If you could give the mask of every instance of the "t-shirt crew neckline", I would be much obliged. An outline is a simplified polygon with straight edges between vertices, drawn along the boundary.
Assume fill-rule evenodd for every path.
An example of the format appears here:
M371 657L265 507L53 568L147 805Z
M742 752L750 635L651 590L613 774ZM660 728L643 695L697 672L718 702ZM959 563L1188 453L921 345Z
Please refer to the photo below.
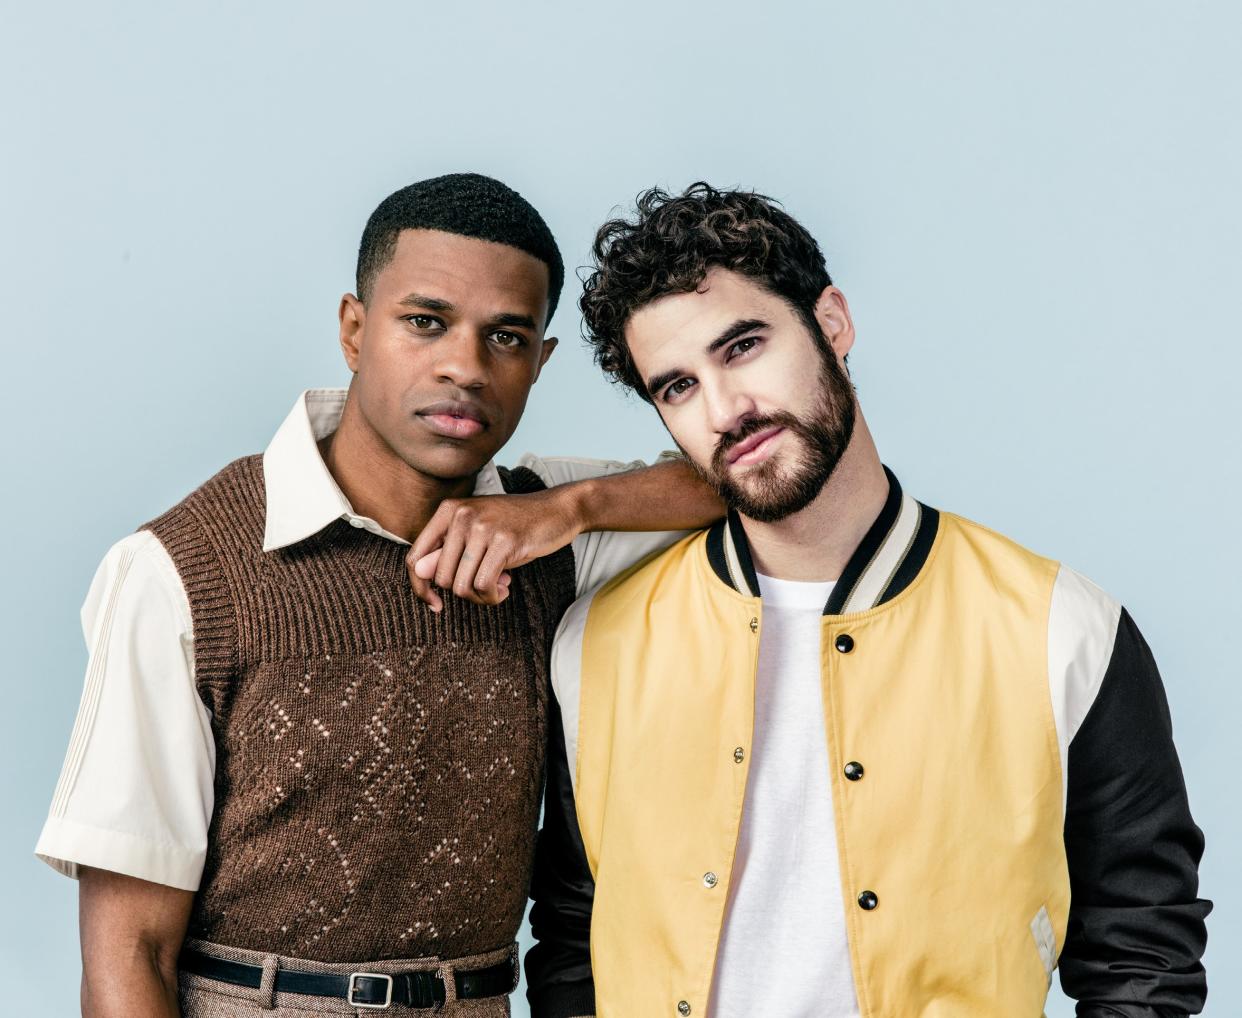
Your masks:
M761 598L767 606L781 609L810 610L822 612L836 584L837 580L821 581L804 581L780 579L757 572Z

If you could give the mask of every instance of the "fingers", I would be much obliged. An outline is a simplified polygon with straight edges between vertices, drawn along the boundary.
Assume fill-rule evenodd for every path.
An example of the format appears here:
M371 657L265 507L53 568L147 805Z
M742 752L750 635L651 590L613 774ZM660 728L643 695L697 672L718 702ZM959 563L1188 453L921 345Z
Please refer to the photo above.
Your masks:
M489 545L472 578L472 588L482 599L481 603L498 604L508 596L509 588L509 574L504 571L511 557L512 545L507 539L497 538Z
M467 536L459 527L452 527L444 537L444 543L440 550L439 557L433 577L435 585L442 590L449 590L453 588L454 580L460 566L462 556L466 549Z
M415 595L434 611L439 612L443 606L442 598L434 589L432 582L441 552L437 550L416 560L412 551L407 554L406 561L407 570Z
M433 580L440 556L440 550L438 549L417 560L413 567L415 572L419 578L429 581Z
M494 605L502 602L508 597L511 581L511 573L502 570L494 582L485 583L481 578L485 567L489 570L488 575L495 571L495 567L486 565L491 554L482 555L482 561L473 581L473 588L461 596L476 603ZM431 585L441 554L438 549L419 560L412 567L407 565L411 572L412 577L416 575L421 583L429 590L434 601L429 603L435 612L443 608L443 601ZM458 574L455 574L453 586L455 594L458 586ZM503 563L504 555L499 553L496 557Z
M406 557L407 570L414 593L434 611L443 610L443 597L437 591L451 590L458 596L480 604L497 605L509 596L511 576L506 570L520 564L510 520L497 516L499 503L491 504L492 500L481 498L466 500L445 500L417 538ZM512 512L511 506L505 506L505 512ZM489 509L480 511L485 502Z
M431 572L420 572L416 566L442 545L445 533L451 528L456 502L447 501L441 504L413 543L406 557L407 570L415 595L436 611L442 610L443 601L433 588L431 581L434 576L434 566Z

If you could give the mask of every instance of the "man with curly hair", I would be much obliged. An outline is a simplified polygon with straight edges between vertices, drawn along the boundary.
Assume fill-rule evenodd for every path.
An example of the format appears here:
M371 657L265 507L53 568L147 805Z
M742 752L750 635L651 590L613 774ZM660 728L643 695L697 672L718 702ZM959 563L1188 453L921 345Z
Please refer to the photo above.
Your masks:
M1078 573L966 520L916 501L882 463L845 363L856 337L849 307L811 235L769 198L697 184L678 196L652 190L639 197L637 215L601 227L581 307L601 368L652 404L687 458L730 504L728 520L695 534L574 604L559 629L552 662L557 701L548 797L536 871L528 977L535 1018L575 1015L824 1018L1039 1018L1056 967L1081 1016L1155 1018L1199 1012L1204 1001L1205 902L1196 893L1203 839L1190 814L1161 679L1135 622L1119 603Z

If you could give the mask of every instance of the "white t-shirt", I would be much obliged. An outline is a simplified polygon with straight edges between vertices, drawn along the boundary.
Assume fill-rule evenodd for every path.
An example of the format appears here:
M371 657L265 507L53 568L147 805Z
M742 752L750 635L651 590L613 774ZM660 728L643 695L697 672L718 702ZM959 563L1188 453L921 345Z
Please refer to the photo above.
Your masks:
M763 620L755 700L755 724L749 777L709 1010L710 1018L751 1018L758 1015L779 1015L783 1018L859 1018L851 967L840 881L822 697L821 639L822 613L834 583L786 581L759 575Z

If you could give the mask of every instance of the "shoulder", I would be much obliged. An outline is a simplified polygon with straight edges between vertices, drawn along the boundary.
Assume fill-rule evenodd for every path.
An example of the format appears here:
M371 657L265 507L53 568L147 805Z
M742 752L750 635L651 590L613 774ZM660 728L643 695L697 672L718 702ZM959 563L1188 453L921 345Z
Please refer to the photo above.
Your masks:
M96 643L103 629L128 628L153 620L186 638L192 633L191 615L186 592L178 572L166 549L153 533L144 530L127 536L113 544L100 561L81 609L81 621L84 634L90 644Z
M954 554L973 558L986 566L994 575L1003 575L1007 569L1032 571L1049 584L1049 617L1050 637L1095 640L1113 638L1122 607L1112 596L1079 572L1056 560L1039 554L998 532L978 523L950 513L941 513L946 539L954 545Z
M554 678L558 661L563 662L579 654L589 620L604 614L611 619L634 612L646 612L659 591L660 597L670 592L669 582L691 573L695 555L706 557L702 545L706 538L706 531L697 531L683 538L672 545L641 560L573 603L563 617L557 631L553 660Z
M1055 572L1059 564L1056 560L1037 553L1004 534L983 524L954 513L940 511L940 525L945 538L956 545L958 550L983 558L1026 565L1045 572Z
M669 583L683 576L693 575L707 568L705 546L707 530L700 530L685 536L671 545L643 558L602 585L593 596L581 600L612 609L620 609L647 602Z
M124 537L112 545L101 559L92 584L91 595L123 592L127 598L140 593L170 595L184 595L180 578L167 550L156 536L150 530L142 530Z
M1119 602L1089 579L1065 565L1060 565L1053 588L1048 619L1048 657L1049 679L1055 706L1059 708L1059 728L1066 743L1072 741L1097 697L1114 654L1123 608Z
M558 456L540 456L527 452L517 461L516 468L525 468L535 473L548 487L639 469L648 465L644 460L625 461L580 457ZM662 453L656 463L677 455L672 453Z
M1046 605L1059 567L1056 560L1037 553L998 531L953 513L940 512L934 556L939 569L948 569L955 578L973 578L976 588L1000 596L992 603L1021 605L1028 611L1032 605Z
M1047 678L1063 766L1069 746L1097 697L1113 655L1123 609L1120 603L1102 588L1064 563L1038 554L990 528L953 514L941 513L946 549L955 567L967 566L986 578L988 589L1017 597L1016 603L1028 603L1037 609L1039 622L1046 623Z
M234 520L238 523L257 520L261 523L265 507L262 455L255 454L237 459L227 465L163 513L142 525L141 530L153 532L167 546L203 529L204 520Z

